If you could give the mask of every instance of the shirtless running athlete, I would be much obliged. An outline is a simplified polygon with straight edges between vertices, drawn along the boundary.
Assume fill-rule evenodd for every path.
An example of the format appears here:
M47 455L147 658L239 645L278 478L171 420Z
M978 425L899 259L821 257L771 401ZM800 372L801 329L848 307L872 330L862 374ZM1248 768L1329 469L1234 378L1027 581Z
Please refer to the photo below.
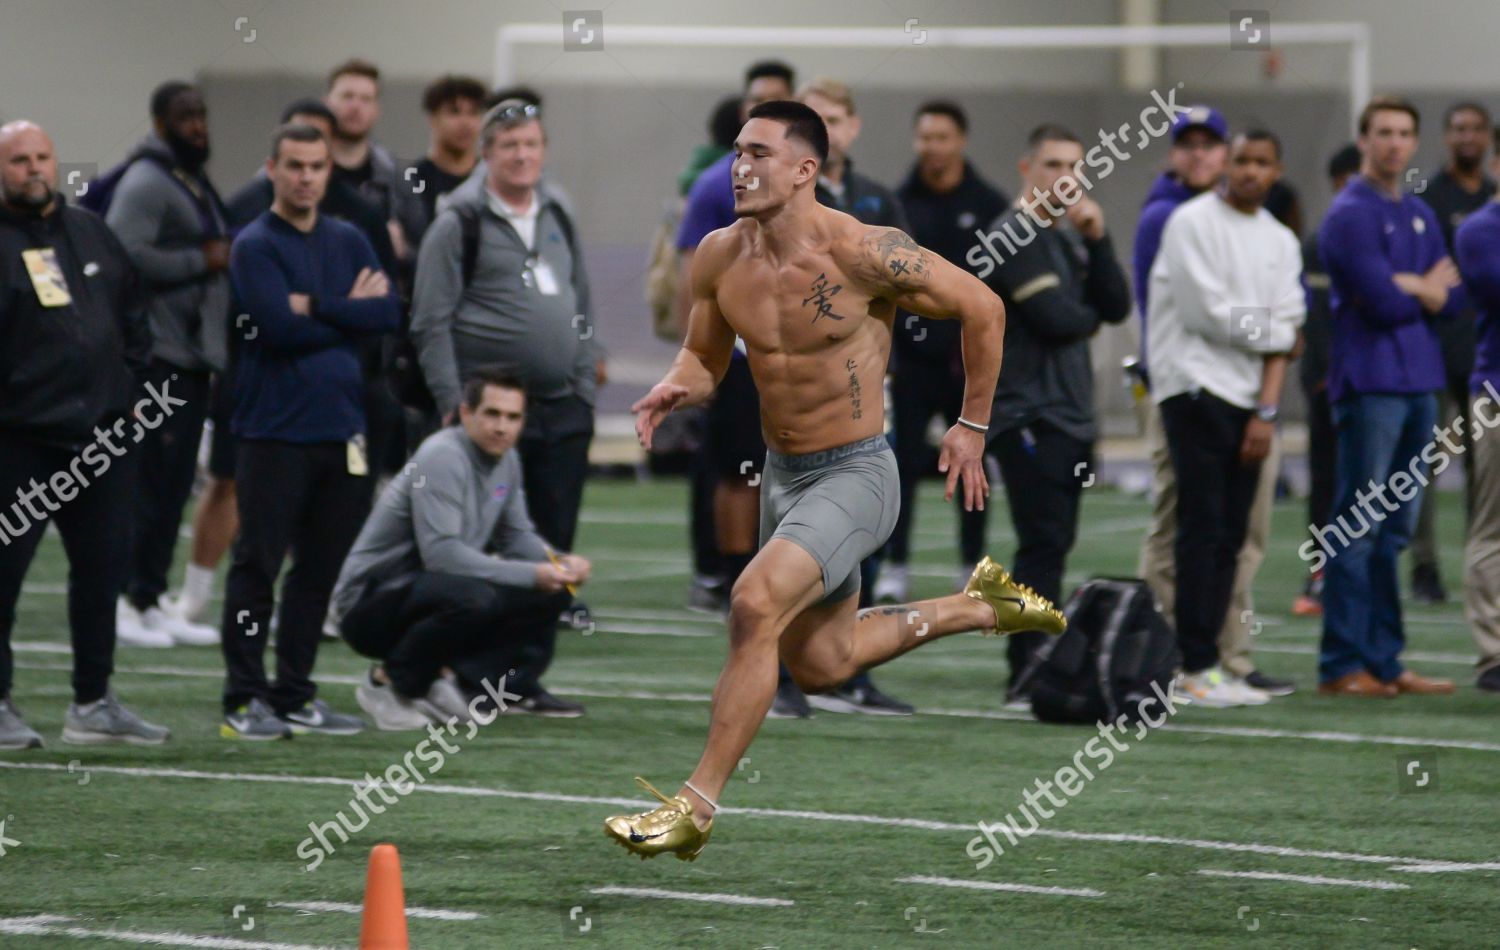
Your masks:
M977 278L920 247L900 230L869 226L817 203L813 190L828 149L826 129L816 113L801 103L774 100L755 107L736 141L733 172L736 224L710 234L699 246L692 266L692 303L685 343L664 379L632 407L643 446L670 411L708 401L726 370L737 335L742 340L761 399L762 428L769 450L761 487L761 548L731 592L729 656L715 689L706 748L693 774L671 799L637 778L663 805L649 812L606 819L606 834L643 858L667 852L692 861L708 842L719 795L767 714L776 688L778 655L805 692L833 689L856 673L943 636L979 629L996 634L1039 629L1060 634L1065 620L1054 607L985 557L961 593L929 601L857 611L860 561L886 542L899 507L897 466L883 435L883 390L895 309L960 321L966 383L962 416L943 438L939 463L949 500L960 489L965 509L982 508L989 491L982 461L992 397L1000 368L1005 315L1001 301Z

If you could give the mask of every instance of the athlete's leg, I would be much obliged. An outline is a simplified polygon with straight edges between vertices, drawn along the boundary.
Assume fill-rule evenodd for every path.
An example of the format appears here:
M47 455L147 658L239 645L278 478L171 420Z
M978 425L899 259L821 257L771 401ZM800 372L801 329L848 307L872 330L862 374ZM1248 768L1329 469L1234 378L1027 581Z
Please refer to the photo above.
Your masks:
M711 720L705 750L689 782L715 801L764 720L774 697L777 681L778 640L790 621L822 596L822 573L818 563L805 551L786 539L772 538L751 561L732 591L729 618L729 654L713 694ZM694 816L701 828L708 823L713 809L685 785L680 795L694 804Z
M855 674L878 665L930 641L950 635L995 626L996 612L989 604L960 593L936 599L904 604L857 609L858 593L838 602L811 606L792 621L780 641L781 657L804 692L830 691Z

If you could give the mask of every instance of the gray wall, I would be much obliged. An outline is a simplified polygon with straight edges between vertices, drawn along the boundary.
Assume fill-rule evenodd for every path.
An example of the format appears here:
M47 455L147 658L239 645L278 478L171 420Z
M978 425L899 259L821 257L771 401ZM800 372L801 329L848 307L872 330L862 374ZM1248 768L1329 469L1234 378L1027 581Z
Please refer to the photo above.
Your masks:
M649 338L640 289L646 246L679 169L717 97L734 90L742 64L761 55L782 55L806 77L822 71L854 83L866 129L854 152L863 171L894 184L908 167L910 110L929 95L956 95L974 115L971 154L980 171L1009 193L1016 189L1014 159L1026 130L1043 119L1067 123L1087 140L1136 117L1150 96L1119 88L1120 55L1114 51L1029 53L957 52L916 45L885 51L778 49L629 48L608 41L612 25L862 26L902 33L910 16L923 28L1112 23L1120 16L1115 0L915 0L902 5L824 0L766 0L752 6L670 0L616 0L605 9L605 51L594 54L531 46L516 53L511 71L546 92L553 172L575 196L601 304L601 333L619 359L604 405L617 409L669 359L671 348ZM225 5L181 0L5 0L0 42L0 118L33 117L53 131L63 161L111 165L148 129L145 105L151 87L169 75L201 79L210 102L215 178L226 193L254 172L280 106L295 96L319 94L327 67L355 53L375 59L387 73L380 138L400 157L423 151L427 132L418 105L422 83L443 70L494 75L496 33L501 23L560 23L559 7L540 1L453 0L425 6L397 0L311 0ZM1315 223L1328 199L1321 166L1347 131L1346 59L1325 48L1287 49L1285 72L1275 81L1261 75L1259 54L1224 51L1169 51L1158 56L1160 88L1183 81L1182 101L1207 99L1223 107L1234 125L1264 124L1281 134L1288 147L1288 177L1303 193L1308 220ZM1305 0L1272 5L1272 39L1278 22L1358 20L1371 24L1375 89L1412 92L1434 126L1442 105L1462 93L1500 107L1495 80L1473 64L1492 62L1500 5L1441 0L1417 6L1395 0ZM1126 261L1140 196L1164 162L1165 144L1156 141L1095 190ZM1103 332L1096 350L1101 400L1121 427L1129 424L1116 366L1135 347L1133 326ZM1163 22L1227 23L1231 3L1162 0ZM1417 165L1428 171L1440 166L1438 138L1429 131Z

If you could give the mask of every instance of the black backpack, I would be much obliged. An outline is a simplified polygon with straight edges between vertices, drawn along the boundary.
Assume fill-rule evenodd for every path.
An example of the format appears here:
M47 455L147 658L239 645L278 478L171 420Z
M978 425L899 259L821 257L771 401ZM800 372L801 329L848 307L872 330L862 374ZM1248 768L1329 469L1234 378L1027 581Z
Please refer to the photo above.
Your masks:
M1174 630L1161 613L1154 595L1144 580L1094 577L1076 590L1066 605L1067 630L1041 648L1016 682L1015 691L1030 692L1033 713L1040 721L1066 723L1116 722L1123 715L1128 723L1138 722L1143 707L1154 716L1164 711L1156 692L1167 695L1181 659Z
M387 380L396 399L404 406L425 413L436 412L435 401L425 381L415 346L410 337L409 326L404 325L391 350L387 365ZM472 283L477 267L481 224L480 211L471 205L461 204L452 209L459 219L461 228L461 266L462 284L465 289ZM553 204L558 223L578 266L576 239L572 223L566 211L559 205ZM404 319L410 321L409 307Z

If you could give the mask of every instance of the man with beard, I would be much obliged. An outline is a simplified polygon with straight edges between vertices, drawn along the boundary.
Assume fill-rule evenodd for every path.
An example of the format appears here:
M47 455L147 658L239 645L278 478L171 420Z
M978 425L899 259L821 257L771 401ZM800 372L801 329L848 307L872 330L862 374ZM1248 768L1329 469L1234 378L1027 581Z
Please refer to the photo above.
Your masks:
M137 278L119 241L95 215L65 206L55 191L57 169L52 140L39 126L23 121L0 126L0 392L0 573L0 751L41 747L41 737L25 723L10 699L13 669L10 639L23 580L49 520L56 524L69 562L68 614L73 654L73 704L65 715L64 742L158 744L169 738L167 729L144 722L118 703L108 688L115 642L114 597L123 582L132 474L129 460L115 464L130 448L126 438L133 403L141 410L135 433L161 414L137 388L151 346Z
M331 141L334 164L330 181L346 183L377 208L388 224L392 244L399 259L405 261L416 253L417 244L412 235L416 222L413 212L416 202L412 199L410 189L402 186L395 161L386 149L372 140L373 129L380 116L380 72L374 65L361 59L352 59L338 66L330 73L325 103L335 116L334 136Z
M1455 231L1467 216L1483 207L1496 192L1496 182L1484 173L1483 164L1491 125L1488 111L1476 102L1460 102L1447 109L1444 122L1444 143L1449 157L1446 167L1415 193L1435 212L1449 255L1455 255ZM1446 386L1438 392L1440 425L1461 417L1464 421L1462 444L1468 445L1469 378L1476 359L1476 314L1471 307L1455 317L1433 321L1442 349ZM1411 594L1414 600L1424 603L1444 603L1448 597L1441 579L1435 533L1437 492L1424 492L1411 548L1412 558ZM1467 484L1473 480L1473 456L1466 452L1463 456Z
M151 98L152 130L134 152L115 189L105 217L143 278L153 346L144 381L172 393L175 409L158 428L148 431L135 460L144 474L136 494L127 581L118 612L119 634L125 642L143 646L212 645L219 641L213 628L185 621L163 597L183 511L195 477L197 449L210 401L211 374L226 365L229 287L227 273L229 247L224 209L204 169L210 153L206 107L200 90L185 82L171 81L158 86Z

